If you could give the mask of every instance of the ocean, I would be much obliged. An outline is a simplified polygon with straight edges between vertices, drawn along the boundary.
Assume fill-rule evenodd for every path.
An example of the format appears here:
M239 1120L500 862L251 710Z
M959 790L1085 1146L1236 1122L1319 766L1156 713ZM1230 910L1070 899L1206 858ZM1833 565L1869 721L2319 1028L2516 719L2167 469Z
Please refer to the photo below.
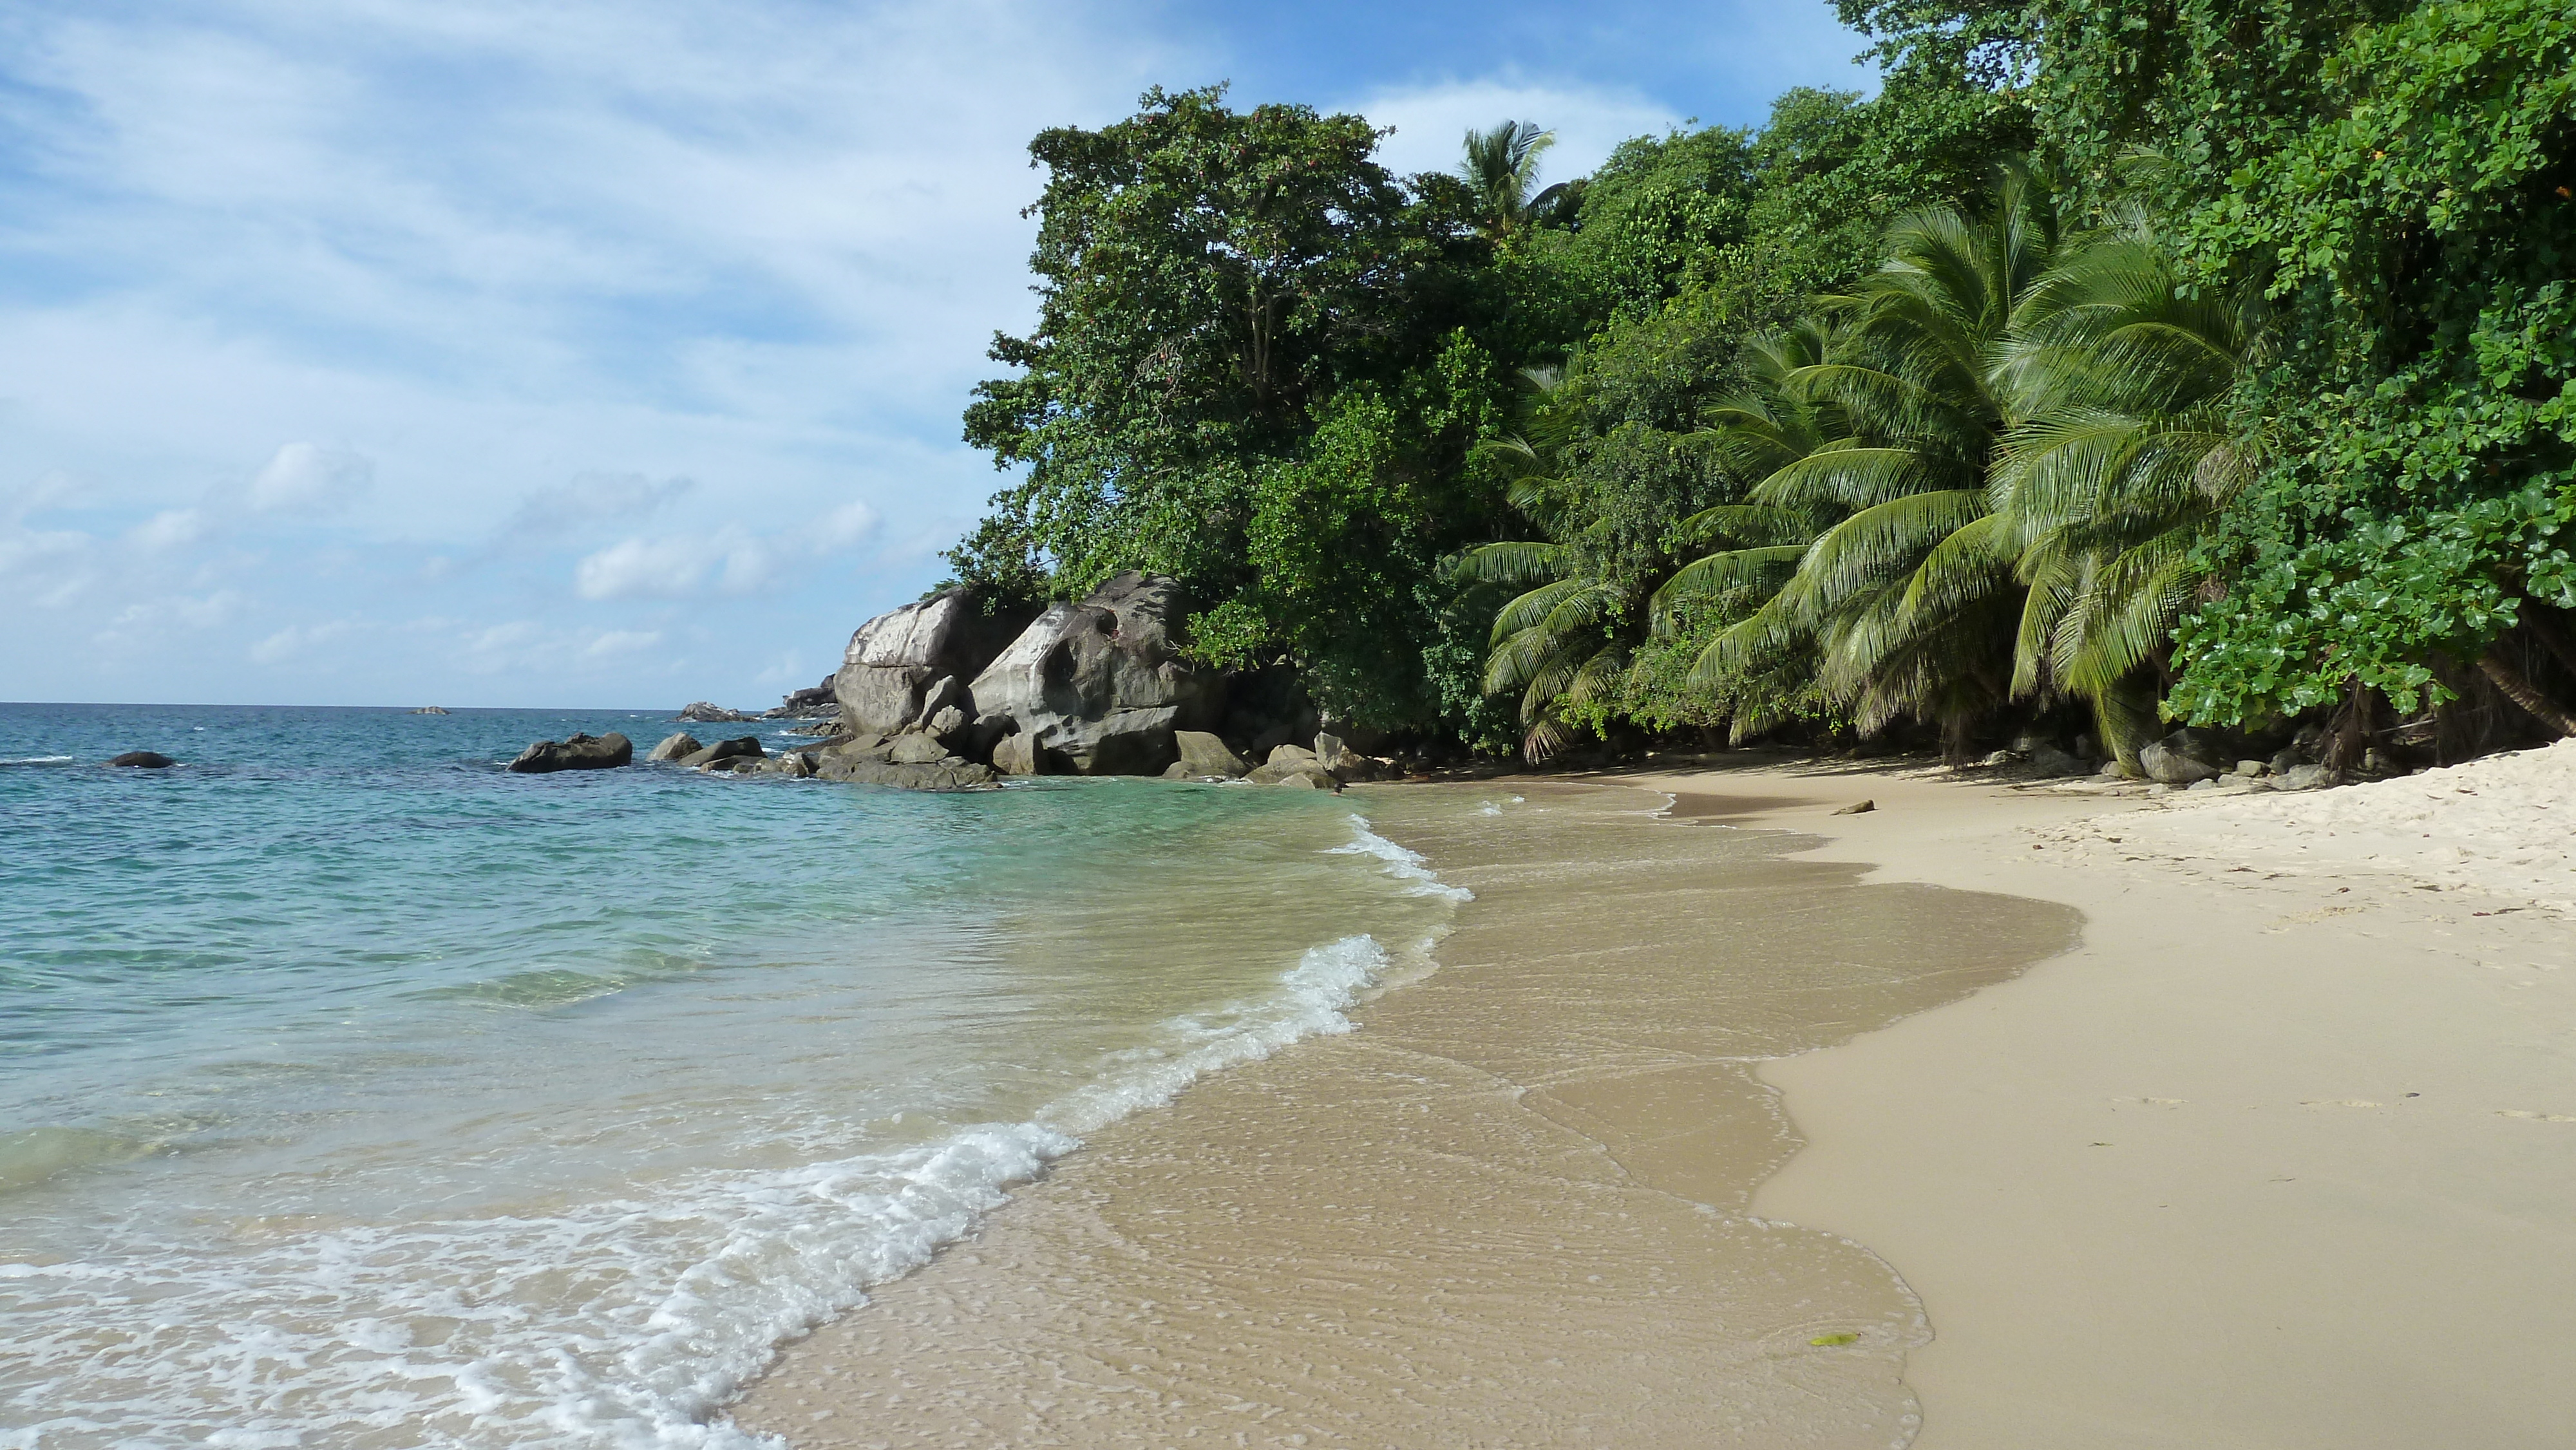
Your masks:
M917 1266L1101 1126L1306 1035L1347 1031L1350 1005L1422 971L1463 895L1369 827L1366 796L1127 780L1042 780L953 796L653 767L516 777L501 766L532 739L621 730L642 750L677 726L662 712L0 705L0 1448L28 1450L197 1444L220 1447L776 1446L729 1425L720 1406L786 1342ZM170 771L108 770L98 762L140 748L183 761Z

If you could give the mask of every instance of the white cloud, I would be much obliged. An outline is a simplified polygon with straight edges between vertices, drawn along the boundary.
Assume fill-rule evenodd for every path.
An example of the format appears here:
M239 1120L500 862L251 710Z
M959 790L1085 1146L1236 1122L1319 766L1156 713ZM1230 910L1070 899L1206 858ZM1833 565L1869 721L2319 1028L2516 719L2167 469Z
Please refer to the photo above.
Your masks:
M814 563L846 551L876 535L880 521L875 509L863 502L852 502L778 532L756 535L731 524L710 532L648 538L632 536L580 559L574 569L575 592L583 599L606 600L641 598L682 599L706 594L745 595L782 585Z
M882 521L876 510L864 502L853 501L822 516L802 536L816 553L828 553L851 547L874 535Z
M648 651L659 645L665 636L659 631L610 631L601 634L584 648L583 653L593 658L610 658Z
M576 534L598 525L630 522L655 513L690 492L696 486L690 478L672 477L656 481L641 473L583 472L561 486L530 491L500 528L500 542L506 544L548 540Z
M139 549L154 553L175 550L200 541L211 532L212 524L202 509L189 508L168 510L157 513L126 535L127 540Z
M574 569L575 592L586 601L645 598L684 599L709 589L723 593L748 593L770 582L774 575L773 554L765 543L730 525L711 534L678 535L652 539L631 537L581 559Z
M353 450L307 442L290 442L280 447L250 485L247 498L250 507L259 513L286 510L323 511L344 507L369 488L374 480L374 462Z

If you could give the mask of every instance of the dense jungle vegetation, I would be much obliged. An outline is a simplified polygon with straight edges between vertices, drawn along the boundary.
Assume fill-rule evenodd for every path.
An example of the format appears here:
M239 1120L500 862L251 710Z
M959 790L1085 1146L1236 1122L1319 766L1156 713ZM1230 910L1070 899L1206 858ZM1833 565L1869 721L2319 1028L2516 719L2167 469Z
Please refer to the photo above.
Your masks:
M2124 763L2176 721L2260 731L2320 719L2347 765L2369 744L2451 757L2576 726L2576 9L2559 0L1835 0L1883 70L1876 96L1792 90L1758 130L1712 128L1630 140L1588 178L1536 189L1548 135L1526 122L1471 136L1454 174L1390 175L1366 119L1283 104L1231 110L1221 89L1151 93L1125 122L1038 136L1040 321L992 350L1013 374L980 387L965 430L1012 478L953 558L958 577L1006 596L1072 596L1125 567L1178 575L1201 602L1192 648L1213 665L1292 663L1336 719L1542 758L1591 738L1936 735L1955 758L2031 723L2090 732Z

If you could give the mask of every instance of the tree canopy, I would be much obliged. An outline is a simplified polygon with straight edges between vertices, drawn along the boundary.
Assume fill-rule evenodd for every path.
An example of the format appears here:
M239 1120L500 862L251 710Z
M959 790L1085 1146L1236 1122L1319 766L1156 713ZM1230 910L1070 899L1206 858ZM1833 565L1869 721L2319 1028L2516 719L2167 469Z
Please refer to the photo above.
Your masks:
M1128 121L1037 137L1040 323L992 350L1011 373L979 388L966 435L1011 475L983 526L952 555L960 576L1007 594L1070 594L1129 566L1178 575L1199 602L1193 649L1214 664L1294 663L1337 717L1535 757L1618 732L1927 729L1958 753L2034 720L2078 721L2124 761L2174 720L2258 730L2328 714L2348 764L2364 744L2452 751L2576 721L2576 11L2533 0L1835 0L1884 73L1874 97L1792 89L1757 129L1692 128L1627 141L1587 176L1549 178L1543 117L1469 132L1454 171L1392 176L1366 119L1283 105L1230 110L1220 89L1150 94Z

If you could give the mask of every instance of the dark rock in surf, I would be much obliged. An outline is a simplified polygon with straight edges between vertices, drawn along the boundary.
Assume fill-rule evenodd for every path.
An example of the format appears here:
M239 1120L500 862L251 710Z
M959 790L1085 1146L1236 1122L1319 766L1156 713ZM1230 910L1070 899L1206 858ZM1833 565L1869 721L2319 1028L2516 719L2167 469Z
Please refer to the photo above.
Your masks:
M167 769L179 764L174 758L151 751L134 751L121 754L105 763L111 767L153 769Z
M684 731L667 737L655 746L646 757L649 762L670 762L679 760L704 748L700 742Z
M719 742L691 752L678 758L677 763L688 768L705 768L721 762L741 758L762 758L767 754L756 736L745 736Z
M600 737L577 732L562 741L543 740L534 743L508 765L508 770L517 773L550 773L558 771L615 768L630 765L633 754L631 743L623 734L613 733Z

